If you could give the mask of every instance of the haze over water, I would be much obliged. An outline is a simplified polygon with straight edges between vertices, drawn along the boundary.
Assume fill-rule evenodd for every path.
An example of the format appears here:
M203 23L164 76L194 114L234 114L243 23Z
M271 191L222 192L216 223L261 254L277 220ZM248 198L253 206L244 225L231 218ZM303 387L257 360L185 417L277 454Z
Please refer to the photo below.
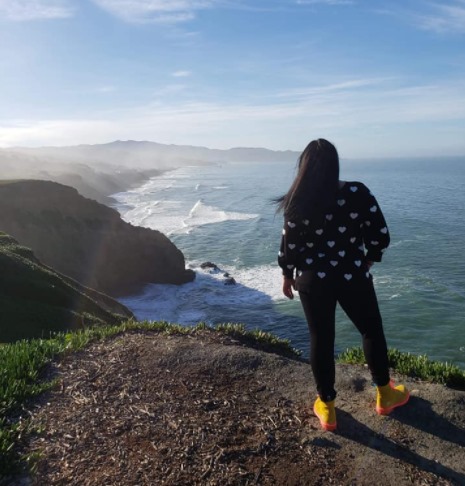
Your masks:
M276 214L272 199L286 191L294 175L294 163L251 163L179 168L149 181L137 189L116 195L117 207L124 219L134 224L161 230L184 252L188 266L197 272L196 282L179 287L168 285L149 285L142 294L121 299L140 319L165 320L188 325L203 321L213 324L223 322L242 322L249 328L260 328L290 339L294 346L308 353L308 331L298 298L289 302L281 293L281 274L276 262L283 216ZM465 158L377 160L373 162L350 160L341 161L341 179L360 180L370 188L377 198L388 222L392 240L383 262L374 266L373 273L389 346L453 363L465 368L465 340L463 329L465 318L465 271L463 209L465 205ZM342 312L338 309L336 351L361 343L358 333ZM204 261L213 261L223 272L212 273L199 267ZM234 277L237 285L225 285L224 271Z

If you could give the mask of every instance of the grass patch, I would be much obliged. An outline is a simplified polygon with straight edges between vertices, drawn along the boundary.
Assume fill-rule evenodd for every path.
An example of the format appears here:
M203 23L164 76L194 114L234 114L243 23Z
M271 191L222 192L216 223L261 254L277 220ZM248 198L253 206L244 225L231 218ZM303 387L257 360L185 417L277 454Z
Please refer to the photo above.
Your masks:
M431 360L425 355L417 355L402 352L396 349L389 349L388 352L389 365L399 373L422 380L446 385L450 387L465 390L465 372L455 365ZM362 348L356 347L348 349L338 356L338 362L350 364L364 364L366 363Z
M277 337L274 334L257 329L248 331L243 324L226 323L218 325L213 329L236 338L241 341L253 347L257 347L264 350L278 353L290 357L298 357L303 353L292 346L290 340Z

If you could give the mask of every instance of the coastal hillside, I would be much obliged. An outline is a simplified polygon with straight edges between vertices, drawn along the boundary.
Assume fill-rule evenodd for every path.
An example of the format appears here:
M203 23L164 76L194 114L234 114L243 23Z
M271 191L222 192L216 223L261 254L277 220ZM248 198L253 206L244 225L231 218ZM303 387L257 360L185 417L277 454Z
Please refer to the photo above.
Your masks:
M309 364L303 360L244 340L239 336L204 330L176 333L166 328L164 332L133 330L93 343L85 349L54 361L47 371L46 378L56 380L58 387L29 404L23 415L30 417L30 429L42 431L22 440L21 452L29 457L37 457L35 474L5 483L38 485L63 484L84 486L103 485L253 485L324 486L329 484L366 486L449 485L465 484L464 452L465 392L393 375L399 381L405 382L411 391L411 401L385 418L375 413L375 392L367 369L362 366L337 364L337 432L324 432L312 412L314 382Z
M181 284L194 280L195 274L186 268L183 254L164 234L154 230L132 226L121 219L118 212L95 201L83 197L73 188L49 181L21 180L0 183L0 229L16 238L21 244L31 248L40 261L86 286L113 296L118 296L138 291L149 283L164 283Z
M61 159L59 155L35 153L33 149L24 152L7 149L0 149L0 159L1 173L0 178L4 180L29 179L40 180L49 180L74 187L82 195L104 204L110 204L115 201L109 195L125 191L131 187L143 183L151 177L162 173L157 168L138 169L136 165L132 167L123 167L118 165L118 161L108 158L109 164L97 163L91 158L87 159L83 157L76 161L73 157Z
M125 319L132 317L132 313L125 307L111 298L90 289L42 264L29 248L19 245L15 239L4 233L0 233L0 342L8 342L20 339L39 337L48 337L51 333L101 324L115 324Z

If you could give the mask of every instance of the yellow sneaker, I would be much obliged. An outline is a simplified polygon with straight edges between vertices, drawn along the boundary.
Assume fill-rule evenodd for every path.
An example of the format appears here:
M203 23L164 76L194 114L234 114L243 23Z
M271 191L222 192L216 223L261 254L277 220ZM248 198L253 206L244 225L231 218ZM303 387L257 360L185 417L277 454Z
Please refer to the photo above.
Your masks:
M336 429L336 422L335 401L325 402L318 397L314 404L313 411L320 421L321 425L323 429L328 431L332 431Z
M378 414L383 415L387 415L391 413L396 407L399 407L407 403L409 399L409 393L404 385L398 385L394 387L393 381L384 386L377 387L377 397L376 410Z

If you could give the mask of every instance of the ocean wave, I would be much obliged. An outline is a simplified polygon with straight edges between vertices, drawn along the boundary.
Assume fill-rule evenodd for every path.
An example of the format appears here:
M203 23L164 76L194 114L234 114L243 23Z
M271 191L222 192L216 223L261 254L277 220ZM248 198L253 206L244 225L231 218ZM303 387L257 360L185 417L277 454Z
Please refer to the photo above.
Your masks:
M225 307L234 307L240 309L247 307L271 306L273 302L285 299L281 291L281 283L282 279L280 269L275 265L265 265L249 268L236 268L232 266L225 266L215 270L201 269L199 262L191 262L188 266L196 271L196 278L193 282L180 286L164 284L149 284L140 295L118 299L125 305L131 309L139 320L160 320L187 325L191 325L201 321L209 322L217 315L224 312ZM235 285L226 285L227 280L226 273L236 281Z
M186 218L181 221L183 228L189 228L196 227L208 224L212 224L235 220L248 220L257 218L258 214L253 214L225 211L215 207L204 204L200 198L191 208Z

